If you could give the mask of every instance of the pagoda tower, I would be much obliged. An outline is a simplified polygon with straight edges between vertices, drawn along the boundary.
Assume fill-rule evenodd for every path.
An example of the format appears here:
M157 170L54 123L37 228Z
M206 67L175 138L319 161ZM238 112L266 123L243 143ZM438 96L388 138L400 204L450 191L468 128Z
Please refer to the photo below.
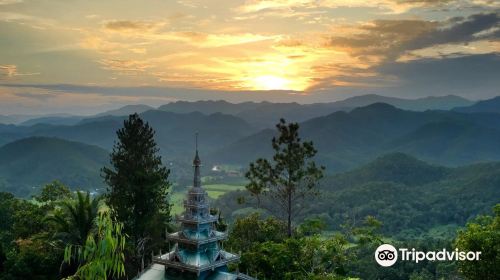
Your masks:
M210 214L210 208L207 193L201 185L201 177L200 173L201 163L196 143L196 150L195 157L193 161L194 173L193 186L188 189L187 197L184 201L184 213L177 217L177 221L181 223L181 231L169 234L167 236L168 241L175 244L170 252L153 257L153 266L140 279L172 279L223 280L254 279L244 274L228 272L227 264L231 262L235 262L239 261L239 256L223 250L221 242L227 238L227 233L218 231L214 227L219 217ZM158 265L163 265L162 271L163 277L159 277ZM158 276L155 277L147 277L148 274L152 276L154 274ZM156 270L155 274L150 270Z

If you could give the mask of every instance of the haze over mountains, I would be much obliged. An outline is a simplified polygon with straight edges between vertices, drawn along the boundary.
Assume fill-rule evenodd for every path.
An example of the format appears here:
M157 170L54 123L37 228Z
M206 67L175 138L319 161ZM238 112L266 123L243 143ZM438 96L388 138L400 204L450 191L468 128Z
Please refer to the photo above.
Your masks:
M329 173L344 171L357 167L387 153L402 152L432 163L454 166L486 161L500 160L500 114L489 112L483 113L480 108L492 108L487 105L498 100L474 102L455 96L411 100L368 95L331 103L321 103L304 105L293 103L250 102L235 104L222 101L175 102L161 106L157 109L144 105L132 105L90 117L72 116L38 116L15 125L9 124L0 124L0 177L5 189L24 189L16 193L24 195L31 192L25 188L45 183L60 172L60 178L73 187L92 189L103 186L98 171L107 161L107 156L116 140L116 130L123 126L123 121L129 113L138 112L156 131L156 139L165 163L171 167L177 179L189 174L189 164L194 144L194 132L200 132L200 151L206 165L219 164L230 164L245 167L258 157L269 157L272 151L270 141L274 135L274 124L282 117L289 121L301 122L301 138L313 141L319 152L317 156L318 162L325 165ZM28 163L35 165L44 172L33 172L28 176L15 168ZM52 153L58 154L58 165L53 162L54 158L49 158ZM475 108L473 113L461 113L465 108ZM58 168L59 164L65 165L65 169ZM85 149L85 154L77 153Z
M183 113L200 112L205 114L220 113L235 115L251 123L263 126L267 126L282 117L294 121L302 121L341 110L349 110L378 102L390 104L402 109L421 111L433 109L438 110L448 110L457 107L468 106L475 103L461 97L452 95L437 97L430 97L415 99L407 99L377 95L372 94L352 97L339 101L327 103L317 103L309 104L287 103L254 102L232 103L223 100L211 101L213 100L191 102L183 101L174 102L163 105L157 108L159 110L177 113ZM41 116L18 115L14 116L0 116L0 123L7 124L16 124L31 125L39 123L50 124L73 124L82 119L89 118L88 116L59 115ZM110 115L113 116L124 116L135 112L140 113L156 108L147 105L138 104L125 106L114 110L106 111L90 117L91 118Z

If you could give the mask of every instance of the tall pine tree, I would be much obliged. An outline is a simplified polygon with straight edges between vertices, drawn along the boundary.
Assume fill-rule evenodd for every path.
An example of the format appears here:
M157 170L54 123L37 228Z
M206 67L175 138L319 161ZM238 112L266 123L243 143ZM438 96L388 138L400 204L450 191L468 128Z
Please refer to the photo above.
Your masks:
M114 209L118 221L124 223L124 231L128 236L128 248L132 252L132 259L128 260L128 264L139 266L144 256L150 256L150 252L162 242L161 234L165 231L166 224L170 218L170 206L167 199L168 192L170 185L168 178L170 170L163 166L161 158L158 154L159 150L154 139L155 131L137 115L133 113L124 123L124 127L117 131L118 142L116 142L110 157L111 168L106 167L102 168L103 177L108 186L106 197L108 205Z
M261 158L250 164L246 177L250 181L246 187L250 192L258 198L262 194L269 196L272 201L273 208L269 210L278 212L279 216L283 217L287 225L287 235L292 236L292 223L294 218L300 211L305 198L316 193L315 187L323 176L324 167L318 167L312 159L318 153L311 142L301 140L298 133L299 127L298 123L291 123L287 124L283 118L276 126L279 136L272 139L272 146L275 153L272 161Z

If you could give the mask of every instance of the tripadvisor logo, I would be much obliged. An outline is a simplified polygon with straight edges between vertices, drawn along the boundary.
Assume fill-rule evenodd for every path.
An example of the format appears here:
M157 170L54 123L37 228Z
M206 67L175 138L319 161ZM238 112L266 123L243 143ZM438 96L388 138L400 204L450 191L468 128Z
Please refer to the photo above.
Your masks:
M416 263L424 260L431 261L479 261L480 259L481 252L476 252L468 251L470 252L459 251L456 249L453 251L448 251L446 248L438 251L427 251L429 252L418 251L413 248L410 250L406 248L399 248L399 251L393 246L389 244L382 244L376 250L374 256L377 263L384 267L388 267L394 265L398 259L398 255L401 261L412 261Z
M379 246L375 252L375 259L379 265L386 267L392 266L397 260L398 258L398 253L395 247L389 244L384 244Z

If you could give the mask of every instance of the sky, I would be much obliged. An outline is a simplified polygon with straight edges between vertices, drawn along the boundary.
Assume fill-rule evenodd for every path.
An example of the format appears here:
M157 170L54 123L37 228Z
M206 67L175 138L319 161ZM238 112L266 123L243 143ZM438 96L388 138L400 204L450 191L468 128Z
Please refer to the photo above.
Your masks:
M156 106L178 100L224 99L233 102L251 101L296 102L306 103L334 101L357 95L372 94L410 98L453 94L474 100L490 98L500 94L500 1L488 0L214 0L207 1L176 0L105 0L0 0L0 114L55 113L89 114L128 104L146 104Z

